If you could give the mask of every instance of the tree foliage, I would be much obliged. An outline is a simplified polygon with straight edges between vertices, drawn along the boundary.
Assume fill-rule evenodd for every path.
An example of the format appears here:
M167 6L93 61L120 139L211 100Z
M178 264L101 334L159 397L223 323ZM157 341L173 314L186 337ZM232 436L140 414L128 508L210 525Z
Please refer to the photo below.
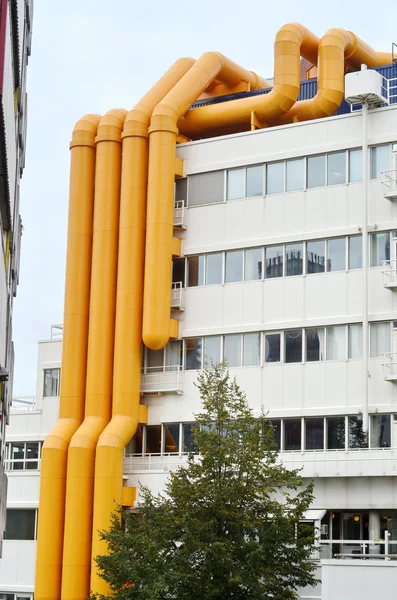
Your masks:
M197 427L194 431L195 454L189 455L187 465L170 474L164 495L155 496L145 487L141 488L142 503L138 512L118 512L114 514L110 530L101 534L108 544L109 555L96 558L102 577L110 584L114 600L206 600L295 599L297 587L315 584L314 565L311 559L314 549L313 528L303 533L299 524L312 501L312 484L305 487L298 471L289 471L279 464L272 427L265 417L255 418L247 404L246 397L223 363L199 373L197 383L203 406L202 413L196 415Z

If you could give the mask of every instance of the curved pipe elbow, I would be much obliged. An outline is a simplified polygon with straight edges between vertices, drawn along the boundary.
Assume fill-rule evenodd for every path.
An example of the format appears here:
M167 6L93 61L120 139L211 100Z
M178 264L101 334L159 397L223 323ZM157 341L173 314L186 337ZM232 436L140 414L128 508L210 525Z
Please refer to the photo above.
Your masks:
M88 415L73 436L69 447L69 451L73 449L83 449L91 451L95 451L98 439L105 427L108 421L107 417L89 416Z
M115 415L103 431L98 441L97 447L106 447L120 450L124 450L125 447L136 433L139 422L138 414L139 412L139 397L136 409L136 416Z
M60 418L46 438L43 447L43 451L54 450L63 452L67 452L71 440L74 434L81 424L79 420L72 418Z
M105 114L101 119L97 130L97 134L95 139L95 143L106 141L112 141L121 142L121 134L127 113L126 109L112 109Z
M87 114L82 117L76 124L73 130L71 143L70 144L70 148L77 146L84 146L95 147L95 138L97 131L97 129L101 119L101 115L95 114Z

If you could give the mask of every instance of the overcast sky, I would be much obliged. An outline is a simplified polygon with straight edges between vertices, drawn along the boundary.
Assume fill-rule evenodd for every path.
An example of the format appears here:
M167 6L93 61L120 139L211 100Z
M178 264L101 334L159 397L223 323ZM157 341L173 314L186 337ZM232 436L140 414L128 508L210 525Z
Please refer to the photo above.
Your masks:
M14 312L14 336L16 355L14 386L14 395L34 395L36 387L37 340L49 337L51 324L62 323L66 240L69 166L69 142L74 123L86 112L103 113L112 108L131 108L179 56L190 56L197 58L206 51L217 50L249 69L265 77L273 77L273 42L278 29L286 22L301 22L320 37L331 27L343 27L353 31L377 50L390 51L392 42L397 42L397 5L395 1L383 2L380 8L366 0L360 2L296 0L203 0L189 3L175 0L111 0L34 0L33 43L28 72L28 129L26 166L21 187L21 211L24 227L20 281Z

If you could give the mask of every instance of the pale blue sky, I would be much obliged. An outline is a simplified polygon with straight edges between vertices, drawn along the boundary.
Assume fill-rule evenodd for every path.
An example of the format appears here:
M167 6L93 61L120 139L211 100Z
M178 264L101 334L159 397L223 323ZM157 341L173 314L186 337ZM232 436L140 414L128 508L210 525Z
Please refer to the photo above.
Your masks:
M310 1L211 0L189 3L173 0L112 0L67 0L35 0L33 28L33 44L28 73L28 137L26 166L21 188L21 210L24 226L20 283L14 311L14 337L16 353L14 395L35 395L36 377L37 340L48 337L51 323L62 323L67 218L69 163L69 140L75 121L88 112L104 113L111 108L131 108L177 58L183 56L199 57L205 51L218 50L245 67L267 77L273 76L273 42L278 29L286 22L301 22L320 37L331 27L343 27L353 31L377 50L389 51L393 41L397 43L397 4L391 0L378 6L367 0L358 3L339 0L327 3Z

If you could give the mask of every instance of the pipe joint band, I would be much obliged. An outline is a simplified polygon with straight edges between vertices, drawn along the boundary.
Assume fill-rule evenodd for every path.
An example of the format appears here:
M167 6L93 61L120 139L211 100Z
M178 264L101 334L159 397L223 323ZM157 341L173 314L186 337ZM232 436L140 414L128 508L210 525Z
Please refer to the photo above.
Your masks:
M96 136L95 139L95 143L110 141L121 143L121 133L114 133L116 134L108 133L104 133L106 134L101 134Z

